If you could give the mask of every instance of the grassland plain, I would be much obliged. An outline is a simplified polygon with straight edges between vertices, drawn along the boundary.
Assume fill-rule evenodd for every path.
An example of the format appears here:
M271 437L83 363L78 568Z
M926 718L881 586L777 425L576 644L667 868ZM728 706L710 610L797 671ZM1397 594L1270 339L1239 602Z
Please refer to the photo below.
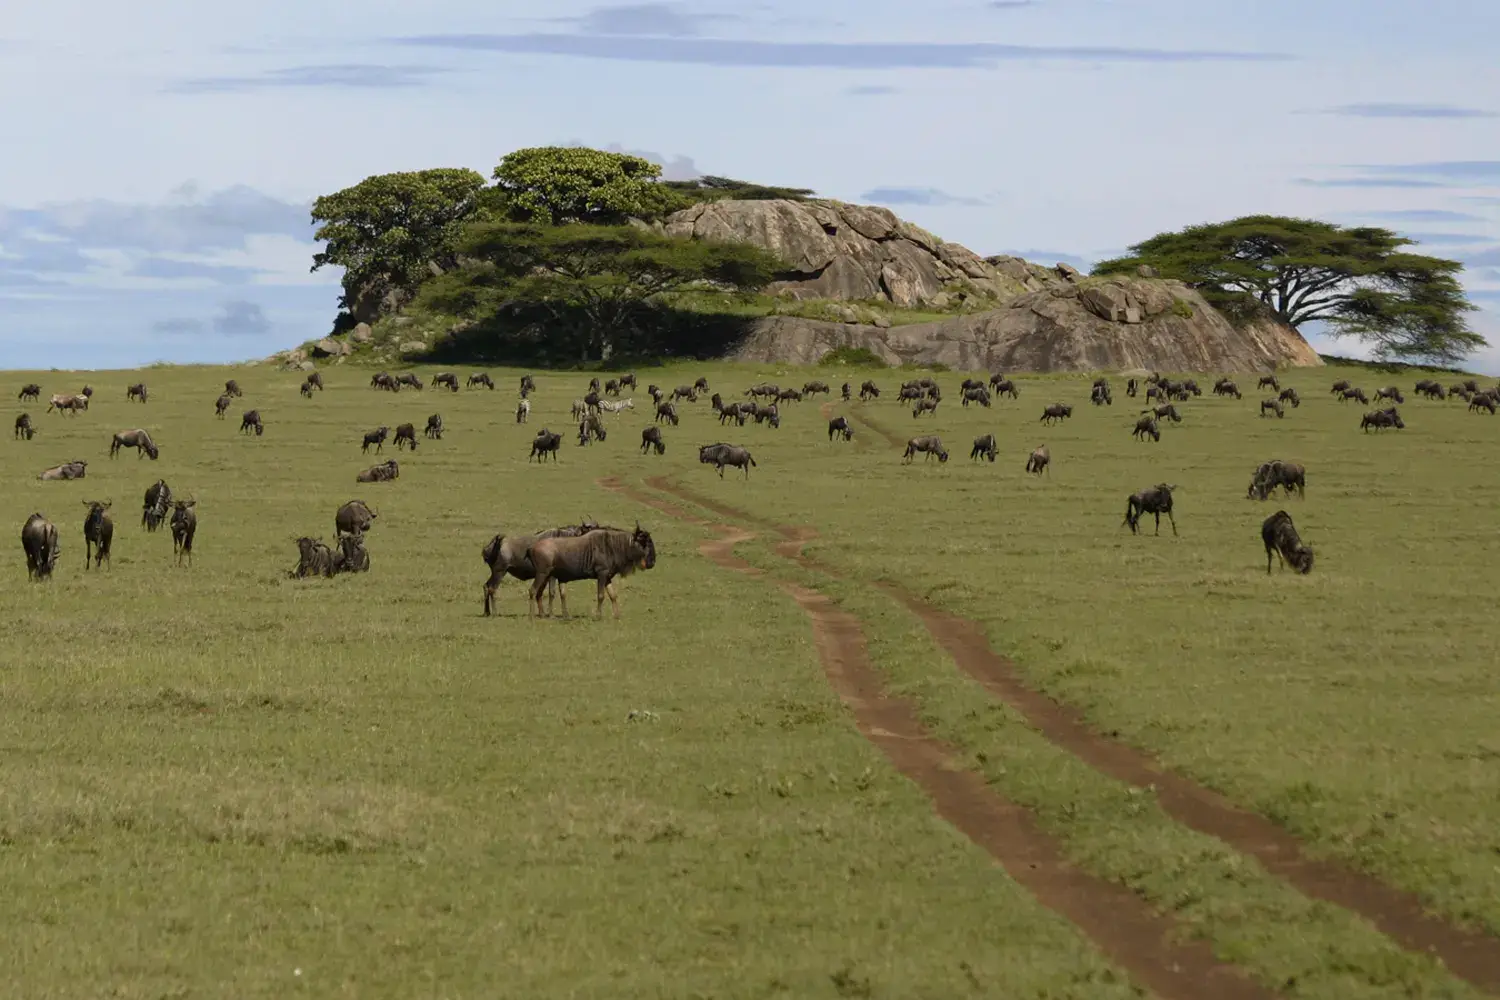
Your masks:
M1497 925L1495 696L1484 653L1500 628L1469 572L1494 534L1494 426L1458 405L1408 401L1405 432L1359 433L1357 409L1326 397L1335 369L1288 376L1307 400L1282 421L1257 419L1253 401L1195 400L1157 445L1131 441L1132 401L1088 408L1085 378L1020 379L1022 399L962 410L955 395L920 422L892 401L832 406L859 421L854 445L830 445L817 404L788 405L783 428L718 429L703 404L687 407L662 459L637 453L643 409L611 421L611 438L538 470L524 456L536 427L562 428L587 375L542 376L530 425L513 425L513 372L496 392L375 394L358 368L332 368L322 397L299 400L296 376L262 369L173 369L88 375L99 394L90 414L41 417L36 440L14 443L0 516L48 511L64 533L64 567L47 587L4 587L9 632L0 684L8 762L0 807L0 869L17 889L3 929L20 995L151 995L234 984L242 995L282 995L291 986L363 996L588 995L1127 995L1123 977L946 826L852 729L821 676L802 613L774 590L721 573L692 553L701 533L596 487L598 476L681 480L711 500L819 531L809 551L847 577L817 582L864 621L875 661L985 777L1062 835L1075 860L1171 912L1263 982L1304 997L1473 996L1463 985L1336 908L1309 902L1218 842L1175 826L1152 801L1055 750L955 669L905 610L867 584L887 577L985 625L993 646L1016 657L1028 681L1180 770L1283 823L1312 844L1425 896L1441 913ZM624 622L526 623L517 584L503 588L505 618L478 620L479 548L491 534L583 517L651 526L664 557L657 569L624 583ZM370 576L323 583L285 581L295 535L329 533L333 508L356 495L378 508ZM451 431L404 463L396 484L354 488L361 431L443 412ZM167 536L144 537L134 505L157 474L201 501L197 568L172 570ZM1257 525L1278 504L1290 509L1319 559L1312 577L1265 576ZM1163 479L1179 483L1179 536L1133 538L1118 525L1125 494ZM84 576L76 501L113 497L119 527L114 569ZM1309 498L1261 505L1243 498L1252 466L1274 456L1308 465ZM704 374L728 396L763 376L801 383L803 372L722 364L648 373L666 386ZM212 397L232 373L268 422L264 439L212 419ZM721 439L748 444L760 464L746 481L698 466L695 445ZM900 440L919 428L944 434L955 459L906 467L878 427ZM161 462L104 458L110 432L146 425L164 448ZM75 456L92 464L84 482L38 484L37 470ZM1035 482L1020 471L1028 450L1045 440L1055 453L1053 475ZM990 430L1002 440L1000 464L965 462L968 440ZM1072 401L1075 417L1057 429L1035 427L1042 404ZM50 391L78 388L82 374L13 373ZM144 376L153 402L126 406L123 386ZM751 544L743 554L783 573L801 573ZM657 721L626 722L630 708L652 709Z

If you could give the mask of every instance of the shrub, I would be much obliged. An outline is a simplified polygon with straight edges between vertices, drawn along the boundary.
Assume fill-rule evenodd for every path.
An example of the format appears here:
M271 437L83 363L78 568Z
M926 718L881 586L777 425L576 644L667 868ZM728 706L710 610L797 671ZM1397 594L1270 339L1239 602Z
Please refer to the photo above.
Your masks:
M832 349L820 358L818 364L825 366L842 365L883 368L888 367L884 360L867 348L846 346Z
M1182 299L1174 297L1172 302L1171 311L1173 314L1186 319L1190 319L1194 317L1195 313L1191 305Z

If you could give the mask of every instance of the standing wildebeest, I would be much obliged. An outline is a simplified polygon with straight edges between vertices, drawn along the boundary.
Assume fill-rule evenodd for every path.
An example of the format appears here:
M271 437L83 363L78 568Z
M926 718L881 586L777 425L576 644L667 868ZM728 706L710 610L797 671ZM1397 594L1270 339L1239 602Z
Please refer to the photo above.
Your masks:
M324 391L324 383L320 373L314 371L307 376L305 380L304 385L308 387L315 388L320 391Z
M815 380L805 383L801 391L805 395L809 396L820 393L825 394L829 394L831 390L827 383L820 380Z
M14 427L15 429L15 437L18 439L31 440L35 432L29 414L23 413L16 418Z
M1274 390L1280 391L1281 387L1277 378L1274 374L1259 377L1257 385L1257 390L1268 387Z
M747 419L754 414L756 409L755 404L745 401L726 404L719 412L721 427L728 419L735 419L738 426L743 426Z
M153 461L159 459L159 450L146 430L138 428L131 430L118 432L113 436L109 454L111 458L115 457L121 448L130 447L136 447L138 451L138 457L149 456Z
M971 461L983 457L987 458L992 463L996 460L998 452L997 441L992 433L974 439L970 455Z
M1046 407L1040 422L1049 424L1071 416L1072 408L1070 405L1055 403Z
M1404 429L1404 423L1395 408L1394 407L1376 411L1367 412L1362 418L1360 426L1366 433L1372 427L1382 429L1393 427L1397 429Z
M1469 403L1468 410L1475 412L1481 409L1485 409L1492 415L1496 413L1497 409L1497 402L1495 396L1488 393L1480 393L1472 396Z
M724 478L724 467L729 466L741 468L747 480L749 468L757 465L747 448L721 443L699 447L699 463L714 464L721 478Z
M383 445L388 435L390 429L386 426L382 426L375 430L367 433L363 436L362 449L362 453L366 453L371 445L375 445L378 455L383 449Z
M91 386L86 384L80 391L80 395L90 400L94 392Z
M1002 378L992 386L993 391L996 398L1008 395L1013 399L1018 399L1018 391L1013 381L1007 378Z
M685 399L689 402L696 402L698 397L695 389L689 385L680 385L672 390L670 397L673 402L681 399Z
M67 412L71 415L76 415L77 411L82 410L86 411L89 406L89 400L86 396L71 394L54 394L50 397L47 413L55 409L59 412Z
M531 407L528 399L523 398L518 401L516 412L516 423L527 423Z
M1045 444L1035 449L1028 458L1025 471L1039 476L1050 467L1050 451Z
M113 521L107 512L113 502L82 501L88 509L83 526L86 553L85 558L85 570L89 569L90 559L92 554L95 569L101 567L104 560L110 558L113 530Z
M519 390L523 396L528 393L536 390L536 385L533 376L528 373L520 377Z
M601 616L604 599L608 595L616 620L620 617L618 598L613 582L615 578L655 567L656 551L651 535L637 524L633 532L612 528L599 528L574 537L555 537L539 539L531 548L530 557L535 573L531 593L537 616L542 617L541 597L550 582L556 581L559 585L589 579L597 580L596 618ZM566 593L564 589L560 594L563 616L567 618Z
M1173 491L1178 487L1170 484L1159 484L1151 488L1135 493L1128 498L1124 524L1129 524L1133 534L1138 533L1139 520L1148 512L1155 516L1155 534L1159 535L1160 516L1165 513L1169 518L1174 536L1177 534L1173 512Z
M1137 396L1139 389L1139 384L1137 378L1128 379L1126 388L1127 396L1133 398Z
M1300 407L1300 397L1294 387L1288 387L1280 391L1278 401L1290 403L1295 408Z
M28 400L39 400L41 388L37 383L31 383L22 387L18 395L18 399L23 401Z
M961 406L966 407L972 402L976 402L987 408L991 406L992 402L990 392L982 386L976 388L972 388L964 391L961 398Z
M1359 388L1347 388L1340 391L1338 399L1341 403L1346 402L1351 399L1355 399L1362 404L1368 405L1369 400L1363 390Z
M534 439L528 459L536 458L543 462L549 453L556 463L562 435L543 428Z
M400 383L387 372L382 371L372 376L370 384L372 388L381 389L392 392L399 392L400 388Z
M393 442L399 451L406 444L415 452L418 444L414 423L405 423L397 426Z
M312 396L313 383L312 385L311 381L306 380L301 385L299 391L302 396L310 399ZM221 397L221 399L227 399L227 397Z
M1381 388L1376 390L1374 400L1378 402L1384 399L1390 399L1399 404L1404 404L1404 397L1397 386L1393 386Z
M629 372L619 377L619 383L622 389L627 388L634 390L638 388L637 378L634 372Z
M467 378L466 385L469 389L477 386L483 386L492 391L495 387L492 379L488 373L474 373Z
M1265 399L1260 404L1259 416L1264 417L1269 413L1273 413L1278 418L1284 418L1284 410L1279 400L1273 399Z
M378 465L374 466L356 475L356 481L362 483L385 482L392 481L399 477L399 466L396 460L392 459Z
M773 429L780 427L779 410L777 405L773 403L769 405L758 405L750 404L752 408L750 414L757 424L768 423ZM746 404L741 403L742 412Z
M223 419L227 411L232 404L233 397L227 394L222 394L217 399L215 405L215 414L217 418ZM305 395L307 387L304 383L303 389Z
M441 440L444 428L443 420L440 414L434 413L429 416L424 431L424 436L433 440Z
M321 540L304 536L295 540L299 550L299 562L290 575L296 578L319 576L330 578L335 574L335 560L333 551Z
M853 432L845 416L840 415L829 421L828 428L829 441L833 441L837 437L842 436L843 440L848 441L852 440Z
M197 518L194 509L196 500L190 499L174 501L170 524L177 564L181 566L184 556L190 565L192 561L192 547L197 525Z
M42 481L64 481L85 478L86 474L86 460L74 460L43 471L38 478Z
M800 390L789 387L780 391L776 397L778 402L785 401L801 402L803 394Z
M841 385L841 400L847 402L851 400L851 387L850 383L846 382Z
M165 518L172 496L170 488L163 480L159 480L145 491L142 518L142 524L148 532L155 532Z
M705 392L709 391L709 383L705 376L699 376L693 384L693 388L697 391L701 392Z
M928 398L917 400L913 408L912 413L914 418L918 418L923 412L930 412L935 415L939 402L936 400Z
M604 395L618 397L622 391L619 379L607 379L604 385Z
M445 385L453 392L459 392L459 382L456 374L449 372L445 372L434 375L431 383L434 387L440 385Z
M242 423L240 429L242 433L247 432L252 430L256 436L262 436L264 432L263 422L258 410L250 410L242 414Z
M592 394L597 394L601 389L601 380L596 376L591 378L588 387L588 392Z
M879 397L880 391L873 381L866 380L862 382L859 394L861 401Z
M1341 379L1334 382L1331 387L1331 394L1337 395L1351 388L1351 383L1347 380Z
M899 387L897 401L902 402L911 401L915 402L923 398L925 394L924 390L913 382L908 382Z
M1161 436L1157 421L1154 416L1142 416L1137 420L1131 435L1142 442L1148 435L1156 442L1160 442Z
M232 397L242 397L243 393L236 380L230 379L225 382L224 393Z
M495 535L482 551L482 558L492 571L484 586L484 616L491 616L499 584L507 574L521 581L534 580L535 570L530 557L532 546L542 538L561 537L574 537L599 529L598 525L590 521L576 526L566 526L519 536ZM549 614L556 594L561 587L555 579L549 583ZM530 597L528 592L528 614L530 609Z
M580 422L578 429L580 445L586 445L592 440L605 441L607 436L606 430L597 412L586 415Z
M1090 398L1092 404L1097 406L1102 405L1112 405L1112 394L1107 384L1105 385L1096 385L1092 387Z
M937 456L940 463L945 463L949 457L947 450L943 447L940 437L935 435L910 438L903 454L903 462L910 463L916 453L924 453L924 461L930 460L933 455Z
M361 500L354 499L347 502L338 509L335 516L335 535L354 533L366 533L372 526L378 515Z
M644 454L654 448L657 455L662 455L665 451L665 446L659 426L651 426L643 429L642 434L641 452Z
M1298 572L1305 575L1311 572L1314 560L1313 550L1301 541L1290 515L1284 510L1279 510L1264 521L1261 533L1267 557L1267 574L1271 573L1272 556L1273 552L1279 556L1283 570L1288 563Z
M424 385L419 376L414 373L408 372L396 377L396 384L410 386L420 391L424 389Z
M1175 409L1175 404L1167 403L1140 412L1144 415L1149 414L1159 418L1163 418L1168 419L1175 423L1181 423L1182 419L1179 412Z
M1305 498L1305 469L1301 464L1279 460L1273 460L1261 464L1254 472L1251 483L1247 491L1247 498L1265 501L1278 486L1289 496L1295 493Z
M20 534L27 565L29 579L41 580L50 577L55 566L60 548L57 529L40 513L34 513L26 521Z
M1236 399L1242 399L1242 394L1237 385L1232 379L1224 378L1215 384L1213 390L1215 395L1224 396L1232 396Z
M137 383L127 387L127 401L138 399L143 404L147 402L148 394L145 383Z
M679 425L679 419L674 404L669 401L663 401L657 405L655 419L656 423L666 419L674 426Z

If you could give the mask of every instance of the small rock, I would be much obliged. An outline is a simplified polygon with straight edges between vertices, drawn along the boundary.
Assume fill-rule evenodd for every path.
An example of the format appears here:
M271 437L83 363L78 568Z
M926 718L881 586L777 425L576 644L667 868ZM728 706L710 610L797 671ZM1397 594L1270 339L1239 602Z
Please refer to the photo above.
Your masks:
M1157 270L1149 264L1139 264L1136 270L1139 276L1147 278L1154 278L1158 276Z
M314 344L311 352L314 357L331 357L345 355L352 352L352 348L349 344L331 337L325 337Z
M1055 270L1065 279L1069 281L1075 281L1081 277L1081 273L1071 265L1060 262L1055 265Z
M927 304L930 308L939 310L947 308L952 305L953 299L947 292L940 292L929 300Z
M648 710L631 710L627 717L627 721L657 721L660 717L655 713Z
M405 341L398 346L401 353L411 353L422 352L426 350L427 346L423 341Z
M856 324L860 322L860 317L853 309L847 306L838 306L833 311L840 321L846 324Z
M367 343L373 339L373 332L371 326L367 323L361 322L355 326L351 334L351 339L360 343Z
M892 324L890 319L886 316L882 314L876 314L871 321L871 325L882 329L886 329L890 328Z

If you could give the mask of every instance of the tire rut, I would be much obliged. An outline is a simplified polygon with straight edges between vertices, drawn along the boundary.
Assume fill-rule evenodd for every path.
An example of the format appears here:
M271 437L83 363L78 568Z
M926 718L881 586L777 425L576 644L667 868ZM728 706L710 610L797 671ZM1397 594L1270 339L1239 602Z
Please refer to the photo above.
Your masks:
M1467 929L1430 912L1418 896L1339 863L1309 856L1303 843L1283 828L1161 764L1153 755L1095 731L1078 710L1027 687L1014 662L993 652L980 625L941 609L885 580L873 584L908 608L963 671L1023 717L1049 741L1105 775L1152 792L1165 812L1178 822L1255 858L1266 870L1310 897L1333 903L1364 918L1403 948L1440 959L1449 972L1484 992L1500 996L1500 940L1484 931ZM807 568L841 579L845 575L803 553L804 546L818 536L814 529L774 525L752 515L702 498L662 476L646 481L654 488L727 517L765 525L784 538L773 547L777 554Z
M890 444L899 448L904 448L907 442L904 438L867 416L862 410L851 409L850 414L853 418L866 425L886 440Z
M720 567L767 580L792 597L810 619L817 651L830 685L852 713L859 732L882 751L895 768L925 792L939 815L985 850L1043 905L1063 916L1088 936L1104 955L1163 1000L1195 1000L1210 996L1227 1000L1269 1000L1277 995L1232 965L1219 961L1205 941L1183 940L1179 923L1153 910L1131 892L1073 867L1065 860L1059 841L1042 831L1029 811L1002 797L979 776L958 762L958 753L925 730L911 701L890 696L869 658L860 621L818 591L775 579L732 553L735 545L757 537L750 530L709 521L667 500L635 489L610 476L598 484L679 520L715 530L720 536L700 543L699 552ZM795 529L782 529L785 539L777 548L803 545L807 536Z

